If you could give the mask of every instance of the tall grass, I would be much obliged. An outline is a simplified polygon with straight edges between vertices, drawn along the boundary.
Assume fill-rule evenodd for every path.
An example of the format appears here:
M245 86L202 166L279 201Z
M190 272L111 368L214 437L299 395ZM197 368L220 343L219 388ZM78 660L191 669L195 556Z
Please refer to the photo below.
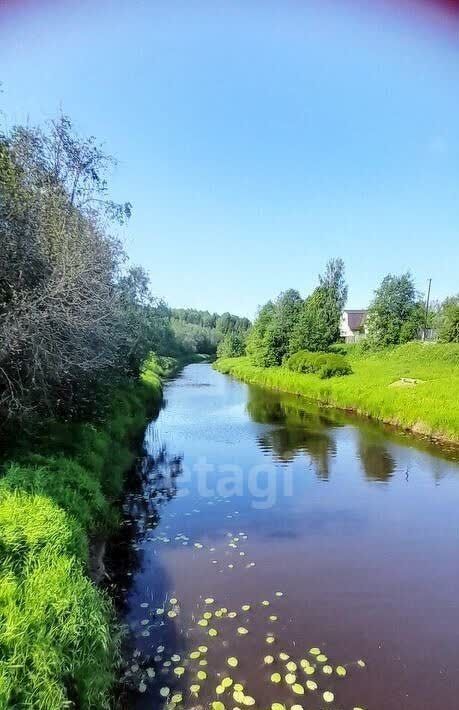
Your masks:
M325 381L313 374L294 373L282 367L262 368L252 365L248 358L218 360L215 366L219 371L233 375L241 380L304 396L328 405L349 410L426 435L459 443L459 344L408 343L394 348L370 354L358 346L347 348L347 357L354 373L344 377L333 377ZM402 382L403 378L417 380L417 383Z
M0 479L0 708L38 708L42 710L59 710L71 704L84 709L109 707L117 653L116 632L111 604L106 596L92 584L87 575L89 536L96 531L108 530L117 516L112 501L121 491L124 473L134 458L132 443L142 430L148 410L159 405L161 397L161 379L171 371L177 363L151 358L144 368L140 382L124 384L113 393L111 408L103 424L52 421L43 423L38 430L39 437L25 437L18 448L16 459L5 464Z

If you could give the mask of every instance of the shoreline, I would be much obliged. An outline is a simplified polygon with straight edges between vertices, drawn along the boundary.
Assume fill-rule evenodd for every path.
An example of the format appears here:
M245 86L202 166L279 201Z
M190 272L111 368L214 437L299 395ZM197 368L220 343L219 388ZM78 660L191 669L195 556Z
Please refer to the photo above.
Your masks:
M223 374L228 374L243 382L260 386L271 390L293 395L303 398L324 407L334 408L390 427L417 437L430 440L433 444L459 447L459 421L457 428L457 433L439 428L422 419L410 422L399 414L391 416L373 410L372 403L353 403L347 398L353 395L342 396L343 383L351 376L331 378L327 380L321 380L315 375L294 373L283 367L262 368L251 364L247 357L217 360L213 365L215 369Z

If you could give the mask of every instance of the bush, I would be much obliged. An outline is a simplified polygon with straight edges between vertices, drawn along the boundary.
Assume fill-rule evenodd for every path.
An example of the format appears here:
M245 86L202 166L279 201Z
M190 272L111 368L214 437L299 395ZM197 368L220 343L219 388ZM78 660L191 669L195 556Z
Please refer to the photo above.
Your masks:
M302 350L289 357L286 362L287 368L295 372L304 373L311 373L318 374L320 378L324 379L336 376L344 376L352 373L352 368L344 356L337 353L327 353L313 352Z

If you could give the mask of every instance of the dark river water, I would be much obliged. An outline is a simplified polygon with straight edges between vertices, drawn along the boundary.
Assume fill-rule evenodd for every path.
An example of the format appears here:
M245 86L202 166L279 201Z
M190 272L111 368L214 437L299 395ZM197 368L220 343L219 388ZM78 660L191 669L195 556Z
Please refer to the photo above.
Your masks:
M304 400L244 385L201 364L188 366L165 389L165 406L145 434L145 452L125 499L123 524L108 553L114 562L113 581L126 634L119 706L125 708L206 708L216 700L227 710L246 707L303 710L354 710L439 710L459 708L459 468L457 456L367 422L309 404Z

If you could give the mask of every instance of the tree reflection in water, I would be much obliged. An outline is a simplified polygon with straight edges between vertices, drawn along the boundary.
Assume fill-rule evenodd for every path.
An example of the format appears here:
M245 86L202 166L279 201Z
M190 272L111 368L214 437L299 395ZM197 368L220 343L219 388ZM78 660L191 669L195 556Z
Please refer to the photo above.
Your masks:
M319 408L293 396L287 396L251 387L249 393L247 410L254 422L276 425L258 437L258 443L263 451L272 453L279 462L290 463L299 454L305 454L310 457L317 475L322 480L328 480L330 465L330 458L336 456L336 443L332 434L333 428L343 425L342 418L336 413Z

